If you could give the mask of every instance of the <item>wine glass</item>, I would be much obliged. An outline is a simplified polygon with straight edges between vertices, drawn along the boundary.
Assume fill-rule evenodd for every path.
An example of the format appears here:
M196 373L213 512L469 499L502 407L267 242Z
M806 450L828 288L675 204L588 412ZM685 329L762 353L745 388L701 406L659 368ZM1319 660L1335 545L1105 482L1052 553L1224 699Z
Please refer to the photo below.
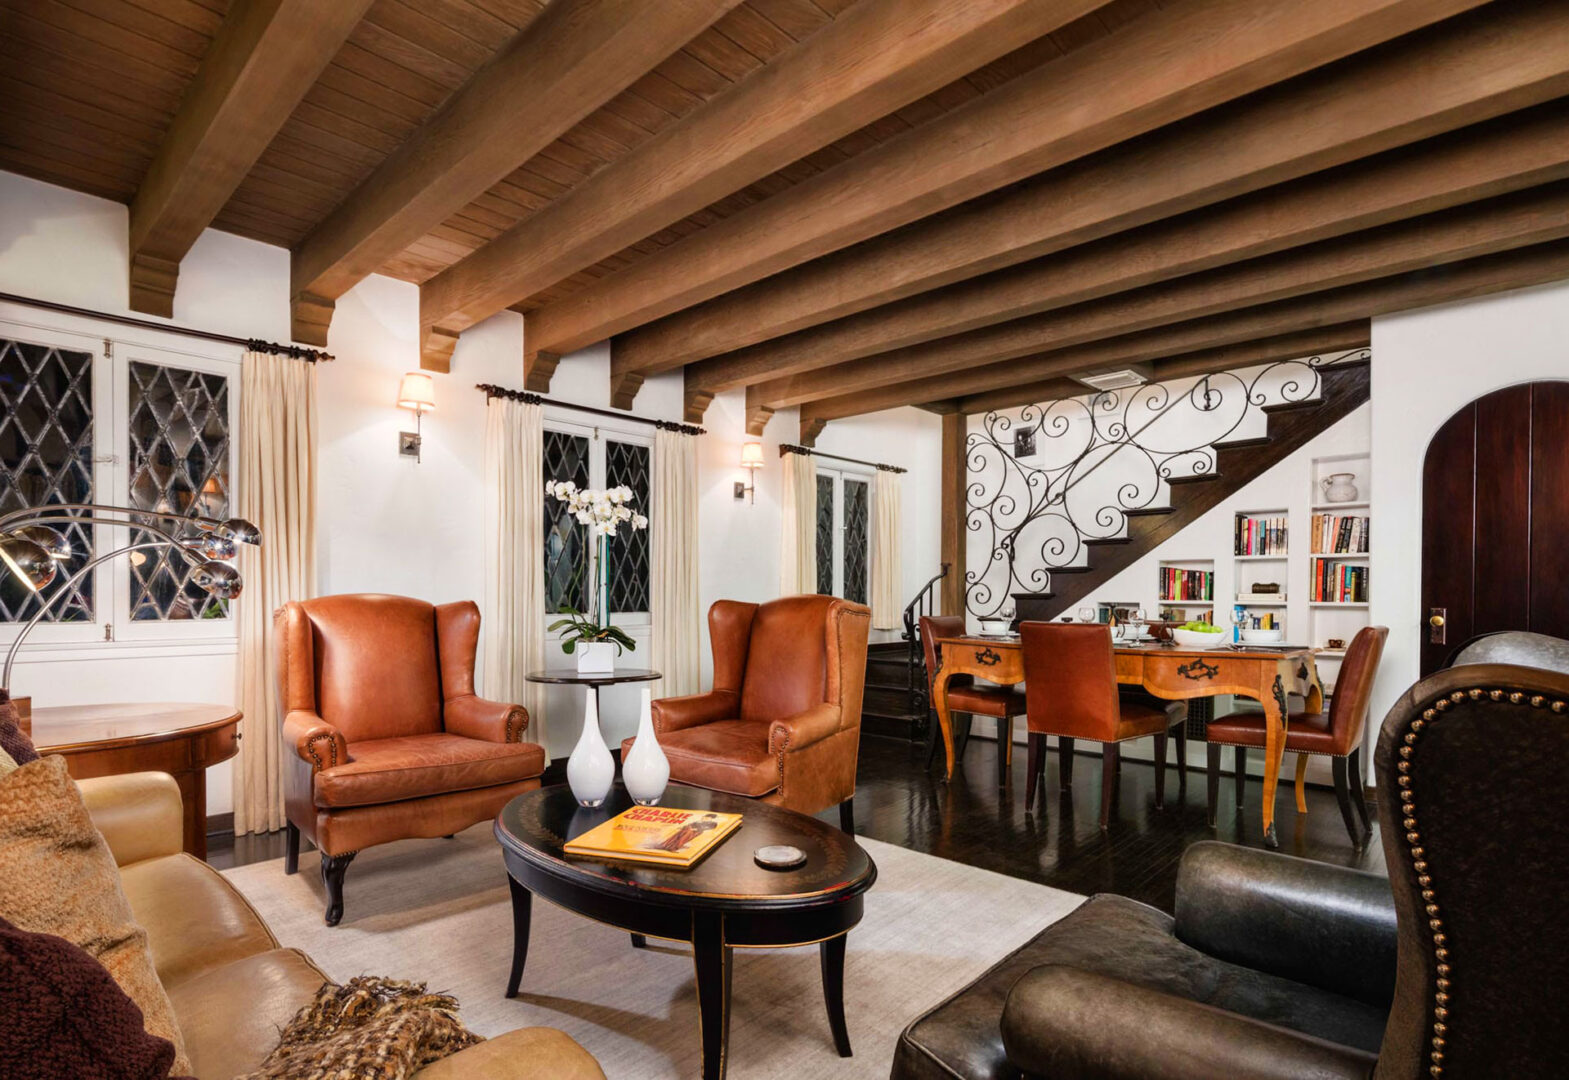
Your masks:
M1079 621L1083 623L1091 623L1096 621L1096 612L1094 608L1086 606L1079 608L1077 613Z
M1134 640L1142 639L1145 633L1147 618L1146 611L1141 607L1136 607L1131 613L1130 628L1130 635Z

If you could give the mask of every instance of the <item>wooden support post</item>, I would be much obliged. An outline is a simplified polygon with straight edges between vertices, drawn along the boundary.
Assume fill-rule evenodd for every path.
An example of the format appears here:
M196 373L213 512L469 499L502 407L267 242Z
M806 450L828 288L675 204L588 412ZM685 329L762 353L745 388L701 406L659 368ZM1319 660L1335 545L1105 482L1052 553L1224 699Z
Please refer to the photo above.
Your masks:
M964 611L964 585L966 569L966 454L967 418L964 414L955 413L942 416L941 481L941 533L940 544L941 560L952 568L941 584L940 610L943 615L962 615Z

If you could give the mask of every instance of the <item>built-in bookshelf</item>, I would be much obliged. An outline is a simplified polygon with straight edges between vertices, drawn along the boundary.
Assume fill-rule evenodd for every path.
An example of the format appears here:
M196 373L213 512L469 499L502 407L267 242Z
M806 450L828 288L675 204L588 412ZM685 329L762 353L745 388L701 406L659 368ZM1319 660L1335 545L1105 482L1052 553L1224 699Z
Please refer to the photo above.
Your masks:
M1161 620L1175 622L1200 621L1213 622L1214 606L1215 562L1212 558L1185 560L1161 560L1158 569L1158 591Z
M1290 511L1285 508L1261 508L1236 511L1233 524L1233 580L1235 591L1233 599L1232 621L1238 626L1262 629L1285 629L1290 541Z
M1319 457L1313 460L1308 545L1308 607L1311 644L1320 648L1321 676L1330 687L1338 675L1338 663L1355 633L1368 624L1372 582L1370 576L1371 526L1371 471L1368 453ZM1329 478L1338 473L1349 473L1357 494L1352 498L1331 499L1327 490Z

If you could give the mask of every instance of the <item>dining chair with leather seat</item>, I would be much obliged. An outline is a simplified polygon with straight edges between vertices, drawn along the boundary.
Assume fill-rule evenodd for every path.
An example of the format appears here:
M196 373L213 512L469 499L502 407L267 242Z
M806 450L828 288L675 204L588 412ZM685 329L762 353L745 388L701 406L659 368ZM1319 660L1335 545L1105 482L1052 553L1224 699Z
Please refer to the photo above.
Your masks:
M1101 829L1108 829L1120 765L1120 744L1146 735L1155 737L1156 808L1163 807L1168 734L1175 731L1180 782L1186 783L1185 757L1187 705L1183 702L1145 701L1120 694L1110 627L1099 624L1025 622L1020 625L1027 705L1028 745L1026 807L1032 808L1037 784L1044 773L1047 736L1057 735L1061 779L1065 789L1070 785L1075 740L1084 739L1103 743Z
M1293 712L1288 715L1284 750L1298 754L1297 784L1299 812L1305 812L1304 788L1307 757L1313 755L1330 757L1337 800L1348 832L1357 849L1366 845L1372 834L1362 783L1363 770L1361 752L1373 685L1388 635L1388 627L1371 626L1360 629L1346 651L1327 712ZM1209 823L1215 823L1222 746L1234 747L1237 805L1243 805L1247 749L1265 749L1266 723L1262 712L1234 713L1211 721L1206 727Z
M709 621L714 673L712 690L702 694L656 700L652 704L652 724L670 766L670 780L756 799L812 815L837 804L843 829L854 832L853 808L870 616L866 606L826 595L797 595L758 604L720 599L710 607ZM631 737L623 743L623 761L636 741Z
M964 747L968 744L969 725L977 715L995 718L998 749L998 787L1006 786L1011 767L1013 718L1025 714L1027 708L1024 694L1012 686L977 683L971 674L959 674L950 678L947 688L947 703L951 714L965 714L972 718L966 723L965 736L956 749L956 757L962 761ZM937 680L941 659L938 641L964 636L966 632L964 616L920 616L919 625L930 701L935 705ZM928 749L928 769L934 759L941 739L934 723Z
M286 603L276 614L278 676L283 707L284 793L287 832L286 873L296 873L301 833L320 850L328 926L341 921L344 872L357 851L400 839L445 837L494 817L512 797L538 786L546 763L543 746L523 740L530 718L523 706L486 701L475 694L474 669L481 613L472 601L435 605L414 598L360 593Z

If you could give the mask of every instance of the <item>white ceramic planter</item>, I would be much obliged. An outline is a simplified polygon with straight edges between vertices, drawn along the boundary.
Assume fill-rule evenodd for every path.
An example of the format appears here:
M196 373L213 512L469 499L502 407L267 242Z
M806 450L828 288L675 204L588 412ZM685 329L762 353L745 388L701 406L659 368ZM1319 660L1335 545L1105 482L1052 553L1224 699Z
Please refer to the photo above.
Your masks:
M582 734L567 763L568 785L581 806L596 807L602 804L613 786L615 766L613 758L603 739L599 725L597 696L591 688L587 693Z
M616 645L612 642L584 642L580 641L573 652L577 662L577 669L580 674L595 673L609 673L613 671L616 654Z
M645 687L641 691L641 701L639 726L633 748L622 764L622 779L627 790L635 802L642 805L657 805L664 794L669 781L669 763L657 740L651 718L651 690Z

